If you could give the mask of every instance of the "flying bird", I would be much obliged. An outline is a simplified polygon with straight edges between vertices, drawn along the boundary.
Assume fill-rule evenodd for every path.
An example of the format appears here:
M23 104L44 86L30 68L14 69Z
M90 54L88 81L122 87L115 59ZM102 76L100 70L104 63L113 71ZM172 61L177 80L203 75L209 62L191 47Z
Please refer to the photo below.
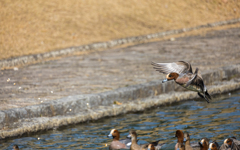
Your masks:
M198 67L193 74L191 64L187 62L183 61L177 61L179 62L167 63L158 63L152 62L151 64L155 67L152 67L161 73L166 74L167 74L166 77L167 78L162 81L162 83L172 80L173 80L178 84L187 89L193 91L198 92L198 95L202 98L204 98L209 104L209 100L211 100L211 96L209 94L205 85L204 84L203 79L200 73L198 73Z

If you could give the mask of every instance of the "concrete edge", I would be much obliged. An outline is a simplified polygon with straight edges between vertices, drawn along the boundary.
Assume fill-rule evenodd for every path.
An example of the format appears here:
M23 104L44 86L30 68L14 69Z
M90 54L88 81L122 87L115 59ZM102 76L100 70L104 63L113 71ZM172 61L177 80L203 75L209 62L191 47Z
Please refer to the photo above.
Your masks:
M240 22L240 18L236 18L238 19L235 19L224 21L217 22L213 23L209 23L204 25L200 25L195 27L186 28L174 30L170 30L168 31L155 33L146 35L131 37L123 38L105 42L93 43L91 44L74 47L70 47L65 49L58 50L45 53L32 55L22 56L14 58L4 60L0 60L0 68L8 67L12 67L20 65L28 64L34 62L36 62L51 58L72 54L76 52L92 50L99 49L104 49L113 47L118 46L129 43L134 43L141 42L152 39L159 38L170 35L179 34L179 33L188 32L193 30L197 30L203 28L209 28L213 27L226 25L238 23Z
M89 120L96 120L101 118L114 116L130 112L138 111L142 111L149 108L166 104L171 103L183 101L188 99L192 99L199 98L197 93L191 92L178 92L170 94L164 94L154 97L156 98L151 98L138 101L132 101L126 104L109 106L101 106L97 108L83 112L77 113L76 115L69 117L70 116L53 117L49 118L45 117L40 118L22 119L21 122L21 127L10 129L12 130L2 131L0 134L0 140L3 139L13 137L20 136L26 133L31 133L55 128L72 124L76 124L81 122L85 122ZM240 83L228 83L227 85L215 86L210 91L215 94L224 93L239 89L240 89Z
M101 117L113 116L133 111L138 111L158 105L190 99L198 98L197 93L193 92L178 92L184 89L173 82L169 82L162 84L160 80L147 83L117 89L112 91L95 94L91 94L71 96L37 105L29 106L23 108L19 108L0 111L0 139L20 135L26 133L39 131L61 126L83 122L89 120L103 118ZM236 79L240 74L240 64L232 65L233 66L224 67L214 70L208 71L203 74L204 82L208 84L209 93L213 94L222 93L238 89L240 88L240 82L228 81L232 79ZM122 103L122 105L114 105L115 101ZM210 85L215 85L210 88Z

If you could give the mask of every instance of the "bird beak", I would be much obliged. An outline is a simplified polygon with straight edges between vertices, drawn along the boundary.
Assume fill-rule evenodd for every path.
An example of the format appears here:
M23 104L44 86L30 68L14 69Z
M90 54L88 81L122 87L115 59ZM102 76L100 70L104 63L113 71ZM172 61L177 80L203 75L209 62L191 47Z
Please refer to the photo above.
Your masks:
M108 137L112 137L112 136L111 132L108 136Z
M131 138L131 137L130 133L127 137L127 138Z
M166 79L162 80L162 84L163 83L168 81L167 77Z

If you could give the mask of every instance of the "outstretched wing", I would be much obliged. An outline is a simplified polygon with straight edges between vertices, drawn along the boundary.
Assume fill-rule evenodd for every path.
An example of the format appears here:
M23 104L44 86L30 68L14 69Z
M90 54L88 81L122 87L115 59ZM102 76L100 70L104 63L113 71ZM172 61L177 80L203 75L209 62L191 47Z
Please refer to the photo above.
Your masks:
M194 80L192 80L191 84L194 85L199 86L197 87L201 87L200 88L204 93L206 89L206 88L202 79L198 74Z
M174 72L179 74L184 73L192 73L192 68L190 63L182 61L178 61L180 62L166 63L156 63L152 62L151 64L155 67L152 67L157 70L155 71L159 71L161 73L166 74Z

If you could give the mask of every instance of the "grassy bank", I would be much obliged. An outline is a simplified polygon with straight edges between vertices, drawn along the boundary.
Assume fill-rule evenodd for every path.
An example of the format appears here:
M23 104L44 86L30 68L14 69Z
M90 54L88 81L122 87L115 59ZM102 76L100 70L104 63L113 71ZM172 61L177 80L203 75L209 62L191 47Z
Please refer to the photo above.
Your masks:
M5 0L0 2L0 60L25 55L41 53L63 48L104 41L131 36L143 35L172 29L176 29L204 24L219 21L231 19L240 17L240 1L230 0L179 0L178 1L172 0L154 0L150 1L140 0L127 0L129 1L116 0L112 1L108 0L49 0L27 1L29 0L15 1Z

